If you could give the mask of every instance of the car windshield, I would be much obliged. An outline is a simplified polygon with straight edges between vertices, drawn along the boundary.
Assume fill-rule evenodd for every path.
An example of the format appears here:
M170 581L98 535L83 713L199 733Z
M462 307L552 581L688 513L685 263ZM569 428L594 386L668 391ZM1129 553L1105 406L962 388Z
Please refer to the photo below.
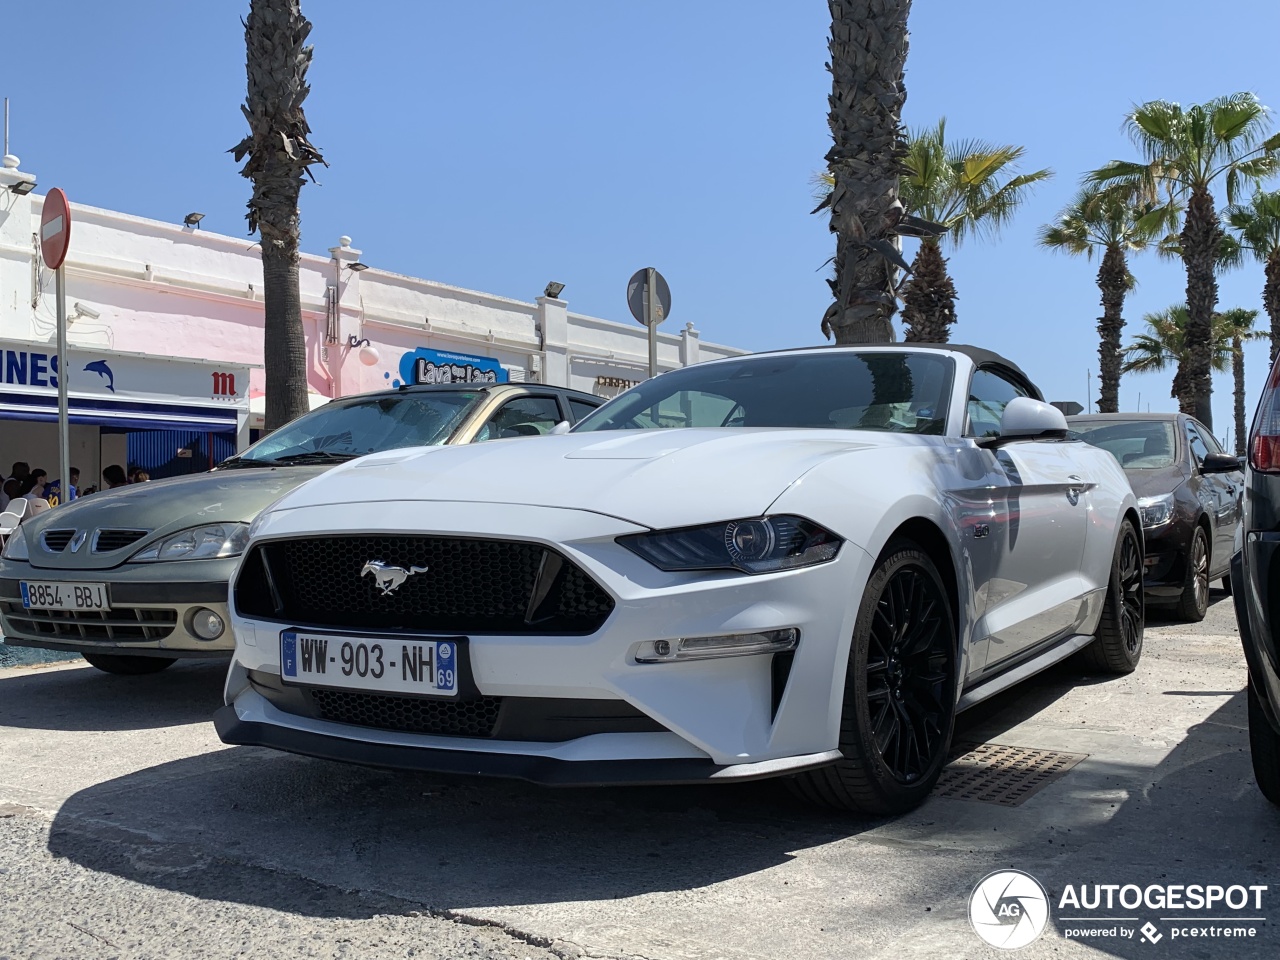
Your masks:
M1113 455L1125 469L1152 469L1167 468L1174 465L1176 451L1174 424L1167 421L1133 420L1120 421L1077 422L1071 424L1071 436L1107 451Z
M920 352L854 352L834 350L822 353L782 354L691 366L645 382L629 390L582 420L573 432L688 427L766 427L859 429L943 435L954 373L953 359L940 354Z
M445 392L413 392L333 402L300 417L256 443L239 456L225 462L224 466L248 466L286 462L323 462L348 459L375 452L405 447L444 444L482 394L474 391L449 391Z

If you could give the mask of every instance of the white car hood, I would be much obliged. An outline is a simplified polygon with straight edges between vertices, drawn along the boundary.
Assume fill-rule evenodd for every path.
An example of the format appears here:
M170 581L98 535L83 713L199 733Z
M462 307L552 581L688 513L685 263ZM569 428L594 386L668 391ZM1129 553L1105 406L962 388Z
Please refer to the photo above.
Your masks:
M745 429L729 428L594 432L551 437L504 440L462 446L418 448L374 454L332 470L290 493L274 505L274 511L333 504L338 522L343 504L359 502L431 501L524 504L586 510L650 527L672 527L762 514L783 491L821 461L842 454L921 438L839 430Z

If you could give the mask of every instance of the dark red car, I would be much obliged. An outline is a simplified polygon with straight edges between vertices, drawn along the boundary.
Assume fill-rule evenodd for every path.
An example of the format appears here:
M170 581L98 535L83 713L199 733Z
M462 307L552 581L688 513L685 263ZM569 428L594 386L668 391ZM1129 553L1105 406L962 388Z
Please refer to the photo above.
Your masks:
M1220 578L1228 590L1230 565L1241 514L1244 474L1239 458L1224 452L1207 427L1188 415L1176 413L1119 413L1078 416L1067 419L1073 436L1111 452L1121 464L1139 501L1145 542L1144 593L1149 606L1172 605L1180 619L1201 621L1207 612L1210 583Z

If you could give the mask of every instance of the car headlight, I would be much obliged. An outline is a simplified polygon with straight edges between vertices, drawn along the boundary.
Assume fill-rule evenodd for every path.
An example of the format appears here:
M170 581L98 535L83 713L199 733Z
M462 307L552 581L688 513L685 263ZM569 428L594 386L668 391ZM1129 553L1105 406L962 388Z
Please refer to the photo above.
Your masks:
M249 541L249 525L245 523L223 523L190 528L150 545L131 557L129 562L160 562L193 559L209 559L235 557L241 554Z
M828 530L804 518L786 515L746 519L619 537L618 542L662 570L673 571L735 569L752 574L773 572L821 563L833 559L843 541Z
M8 538L0 555L5 559L14 560L29 560L29 551L23 527L19 526Z
M1173 494L1165 494L1157 496L1140 498L1137 502L1142 522L1143 528L1153 528L1168 522L1172 518L1174 499Z

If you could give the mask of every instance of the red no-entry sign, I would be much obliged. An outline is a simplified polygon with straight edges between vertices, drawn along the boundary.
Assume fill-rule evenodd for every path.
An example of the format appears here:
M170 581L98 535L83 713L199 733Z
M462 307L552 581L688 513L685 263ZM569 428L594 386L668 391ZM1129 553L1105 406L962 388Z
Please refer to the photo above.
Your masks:
M61 266L68 250L71 228L71 218L69 206L65 193L59 188L52 188L44 200L41 222L40 235L42 256L47 266L55 270Z

